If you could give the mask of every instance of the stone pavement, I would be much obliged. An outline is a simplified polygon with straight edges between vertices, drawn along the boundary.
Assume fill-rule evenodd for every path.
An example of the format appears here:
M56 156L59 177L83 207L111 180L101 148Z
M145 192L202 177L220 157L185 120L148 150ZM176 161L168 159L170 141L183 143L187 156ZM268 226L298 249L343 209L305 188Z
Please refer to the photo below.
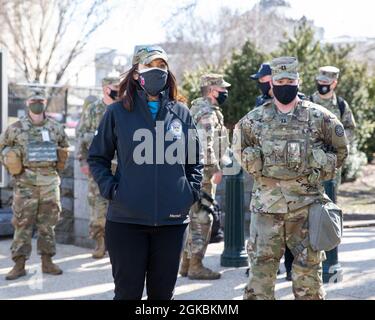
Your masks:
M40 271L40 261L34 250L32 256L27 265L28 276L12 281L7 281L3 278L13 265L10 259L9 249L12 239L0 239L0 299L113 299L113 285L111 273L111 267L108 256L101 260L93 260L89 251L83 248L66 245L58 245L55 260L63 269L65 273L61 276L43 275ZM339 258L344 270L344 281L338 284L326 285L328 299L375 299L375 227L346 229L344 238L339 250ZM194 300L217 299L242 299L242 292L247 280L245 273L246 268L226 268L220 267L220 256L223 250L223 243L210 245L205 260L206 265L222 273L222 279L214 281L193 281L186 278L178 278L175 295L176 300L190 299ZM276 294L277 299L293 299L291 288L291 282L284 281L285 273L277 277ZM35 240L32 247L35 248Z

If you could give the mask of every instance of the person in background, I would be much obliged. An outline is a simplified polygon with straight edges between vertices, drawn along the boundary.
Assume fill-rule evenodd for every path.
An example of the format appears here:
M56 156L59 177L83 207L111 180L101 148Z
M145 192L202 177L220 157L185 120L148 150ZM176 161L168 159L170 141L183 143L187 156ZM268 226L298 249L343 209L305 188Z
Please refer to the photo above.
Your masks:
M258 107L262 105L273 98L273 95L271 85L272 78L271 75L272 74L270 64L267 62L264 63L262 63L257 73L254 74L250 76L250 80L251 79L258 82L257 83L258 87L262 94L256 98L256 102L255 107Z
M341 97L336 95L335 89L337 88L340 70L333 66L325 66L320 68L316 77L316 82L317 90L310 98L311 101L324 107L334 114L342 123L351 146L351 149L355 141L355 131L356 123L351 109L346 101ZM341 181L341 168L337 173L334 179L323 182L327 193L333 202L337 203L337 191Z
M192 207L190 212L191 222L189 226L187 240L182 258L180 270L180 275L195 280L212 280L219 279L221 274L210 269L204 266L202 262L210 240L213 222L213 211L214 213L213 200L215 199L216 187L222 180L222 171L225 165L225 152L229 146L228 134L224 124L224 119L221 108L228 95L228 89L231 85L223 79L223 75L217 74L206 74L201 77L201 81L200 85L203 97L197 99L192 102L190 112L199 132L205 155L205 162L203 176L202 196L199 202Z
M35 225L38 231L37 249L42 261L42 272L47 274L58 275L63 273L62 269L51 260L56 253L55 228L61 212L60 189L61 180L59 174L65 167L68 156L69 143L63 125L46 116L47 99L43 91L35 91L27 100L28 113L18 121L8 127L0 137L0 159L14 179L13 201L12 205L13 215L12 223L15 229L13 241L11 247L12 259L16 263L6 276L6 280L13 280L26 275L25 262L30 258L32 234Z
M80 162L81 172L88 177L88 193L87 198L90 210L89 213L89 237L95 241L95 248L92 254L93 259L99 259L104 257L106 252L105 245L105 217L108 205L108 201L100 195L98 186L89 170L89 167L87 163L88 151L93 139L95 133L103 116L109 105L115 102L118 97L119 83L120 79L117 77L107 77L102 80L103 98L95 100L84 109L77 130L77 136L79 141L78 146L78 158ZM112 170L115 171L116 167L116 160L112 160Z

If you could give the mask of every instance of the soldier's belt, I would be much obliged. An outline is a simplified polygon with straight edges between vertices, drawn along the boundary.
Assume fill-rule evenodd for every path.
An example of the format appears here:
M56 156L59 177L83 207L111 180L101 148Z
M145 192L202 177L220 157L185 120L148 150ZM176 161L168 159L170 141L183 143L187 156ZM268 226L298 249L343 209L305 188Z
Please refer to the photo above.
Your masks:
M287 181L291 181L299 179L307 178L313 171L312 169L307 169L301 172L295 171L294 170L283 167L273 168L268 168L270 167L266 168L263 168L262 173L262 177L266 177L274 180Z
M48 169L52 168L55 169L56 167L56 163L52 162L50 163L39 163L41 164L36 163L32 163L25 165L24 166L25 169Z
M43 175L47 175L50 174L55 171L55 167L53 166L50 166L46 167L25 167L25 171L27 171Z
M303 175L295 178L283 179L276 178L272 177L262 176L257 179L263 184L267 184L273 185L279 182L285 181L288 182L296 182L306 184L310 184L308 180L309 173L305 174L307 175Z

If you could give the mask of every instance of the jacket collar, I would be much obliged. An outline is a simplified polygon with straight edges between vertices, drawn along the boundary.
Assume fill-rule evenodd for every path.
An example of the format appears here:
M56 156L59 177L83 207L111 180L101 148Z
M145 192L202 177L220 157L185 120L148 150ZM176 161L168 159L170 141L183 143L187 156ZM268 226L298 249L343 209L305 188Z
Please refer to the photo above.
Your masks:
M135 108L139 108L139 110L145 118L149 124L153 127L155 126L155 122L152 116L148 106L148 101L147 96L143 89L137 89L136 93L135 94ZM160 109L158 115L162 115L164 113L169 102L169 89L166 90L160 93L159 97L160 105ZM165 117L161 117L162 120Z

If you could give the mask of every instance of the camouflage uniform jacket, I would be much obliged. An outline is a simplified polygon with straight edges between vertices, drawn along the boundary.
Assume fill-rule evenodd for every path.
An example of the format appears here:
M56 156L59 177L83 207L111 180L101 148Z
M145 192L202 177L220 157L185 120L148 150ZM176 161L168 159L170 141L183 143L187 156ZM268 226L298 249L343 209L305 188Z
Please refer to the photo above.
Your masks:
M249 173L255 176L251 205L251 212L276 213L285 213L299 209L323 197L323 190L319 179L326 171L335 172L336 168L340 167L348 154L347 139L342 125L335 115L320 106L305 100L300 100L294 110L287 114L280 113L272 101L250 111L236 126L233 144L235 156ZM330 149L334 150L331 152L325 152Z
M77 137L79 142L78 149L78 156L79 160L86 161L88 155L88 151L93 139L94 135L107 108L107 107L101 99L100 99L87 106L82 115L79 124L77 128Z
M199 98L191 102L192 104L190 111L194 122L195 122L204 152L204 176L208 177L212 177L214 173L221 170L226 164L224 160L227 149L229 146L229 142L227 130L224 125L224 118L220 107L212 104L208 98Z
M345 109L342 115L338 105L337 98L336 94L334 93L331 99L321 99L317 92L311 96L313 102L320 105L324 107L336 115L336 116L342 123L345 129L346 135L351 145L355 137L354 132L355 126L356 128L356 123L351 109L346 101L344 101L345 105Z
M18 182L26 184L39 186L44 185L59 184L60 180L56 168L56 161L52 161L53 155L50 161L32 161L29 153L30 143L39 144L47 141L51 143L52 148L69 148L68 138L64 130L64 126L47 116L41 124L33 124L29 116L25 116L8 127L4 133L0 137L0 151L1 153L0 160L3 164L3 156L2 151L7 147L13 148L19 150L22 160L24 171L15 177Z

